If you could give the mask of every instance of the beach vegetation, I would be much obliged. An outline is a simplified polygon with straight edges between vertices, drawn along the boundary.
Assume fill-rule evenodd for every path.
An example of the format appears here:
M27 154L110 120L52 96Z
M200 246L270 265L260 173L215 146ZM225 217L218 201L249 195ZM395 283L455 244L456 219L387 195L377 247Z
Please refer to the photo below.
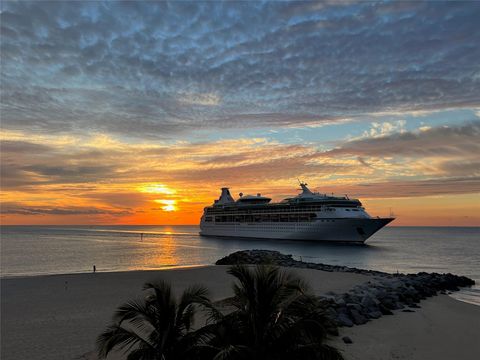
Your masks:
M242 265L235 265L227 271L237 279L233 285L234 297L228 300L232 309L225 314L221 312L212 313L217 315L213 325L203 328L206 333L211 332L208 341L208 348L213 359L226 359L265 360L300 359L339 360L343 358L338 350L325 343L329 332L335 332L335 326L326 315L325 308L318 298L310 293L307 285L300 277L272 266L262 266L250 267Z
M208 298L206 289L198 286L187 289L177 302L172 295L171 286L164 282L144 285L146 289L152 292L143 302L131 301L117 309L113 323L98 338L99 358L105 358L115 346L127 352L129 360L143 359L148 360L192 359L209 360L272 360L294 359L317 360L342 360L340 351L325 343L329 334L335 333L336 327L326 314L326 308L322 301L311 293L307 283L295 274L273 266L255 266L233 265L228 271L235 279L233 286L234 296L213 305ZM194 317L201 306L206 325L193 328Z
M127 360L174 360L194 358L193 352L196 341L195 334L192 330L195 314L200 306L211 307L207 289L201 286L191 286L183 292L178 300L174 297L170 283L163 281L151 283L146 283L143 288L149 293L143 301L132 300L119 307L114 315L114 320L97 339L98 356L102 359L106 358L110 352L120 350L127 354Z

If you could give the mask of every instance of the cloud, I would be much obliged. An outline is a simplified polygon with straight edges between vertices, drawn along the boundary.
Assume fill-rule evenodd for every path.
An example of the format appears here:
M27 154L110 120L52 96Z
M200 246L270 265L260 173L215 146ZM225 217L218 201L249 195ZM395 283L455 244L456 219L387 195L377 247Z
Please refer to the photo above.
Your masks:
M15 154L31 154L37 152L47 152L53 149L46 145L31 142L27 141L9 140L2 140L0 143L0 151L4 154L12 153Z
M220 167L206 167L198 169L194 169L174 172L174 178L182 181L194 183L204 183L204 182L229 184L229 186L235 186L247 184L253 184L277 180L293 179L301 174L306 177L318 177L319 174L326 174L326 175L351 173L352 166L341 164L320 164L322 163L310 164L309 161L313 156L299 156L282 159L272 159L264 158L255 163L245 164L233 164Z
M85 192L81 197L85 200L91 200L114 207L127 208L133 208L142 206L148 203L151 199L151 197L146 196L143 194L136 192L128 192L124 191L112 192L101 192L103 191Z
M443 126L430 128L426 128L417 132L402 132L378 137L376 133L371 137L347 142L332 150L325 153L326 156L345 155L370 156L377 157L401 156L418 157L440 157L444 156L466 157L466 158L478 156L480 152L480 121L473 121L459 126Z
M275 127L309 125L384 112L425 111L480 106L480 56L478 23L480 4L475 2L372 3L240 2L235 3L197 2L107 2L22 2L1 3L1 38L2 128L50 133L72 132L85 133L96 131L132 137L167 138L201 129Z
M370 130L363 133L363 137L384 137L384 136L396 133L401 133L405 132L405 128L406 122L405 120L399 120L394 122L390 122L386 121L381 123L376 122L372 122Z
M18 161L9 158L2 162L2 170L1 183L3 188L15 188L20 186L31 185L61 184L84 183L93 182L100 178L108 178L114 175L116 168L114 165L102 166L104 165L76 165L68 164L67 159L62 159L65 163L61 165L51 165L47 160L60 159L63 157L58 155L44 160L44 162L32 165L25 166ZM92 163L91 159L86 161Z
M56 136L42 138L43 146L36 148L36 143L28 142L26 146L36 150L25 154L23 145L17 143L10 148L11 152L2 155L2 188L10 192L9 202L19 196L41 196L47 194L53 199L64 197L97 206L119 209L143 207L158 198L154 190L145 192L140 191L145 184L160 184L158 192L165 195L164 189L176 189L178 193L172 192L168 198L183 202L197 196L202 196L217 187L225 186L255 188L263 186L280 189L281 194L300 177L323 187L344 187L354 189L364 189L360 184L379 184L376 189L371 189L368 196L384 196L392 194L400 187L408 188L407 194L425 194L472 192L478 191L479 162L476 155L480 152L478 140L480 133L480 121L474 121L454 126L440 126L418 131L411 131L342 142L330 150L323 150L312 144L284 144L263 138L244 138L191 143L181 142L169 144L153 143L139 144L115 141L107 137L95 137L67 146L62 142L56 143ZM452 186L454 180L461 189Z
M320 191L328 193L332 192L341 194L346 193L359 198L393 198L430 196L443 195L468 194L480 193L480 176L469 176L467 177L443 178L419 180L404 180L362 182L357 184L337 186L333 185L329 185L320 188Z
M474 159L471 160L453 160L441 162L439 167L441 171L442 171L446 174L453 174L459 176L480 176L480 161ZM480 191L480 185L477 190Z
M74 206L68 207L51 207L43 206L37 207L13 202L3 203L0 212L1 214L16 215L88 215L104 215L123 216L132 214L132 211L124 210L121 211L97 208L93 207L78 207Z
M184 94L180 96L179 101L182 103L189 105L193 105L214 106L219 105L221 100L219 96L215 94L210 93L204 94L195 94L187 93L189 94Z

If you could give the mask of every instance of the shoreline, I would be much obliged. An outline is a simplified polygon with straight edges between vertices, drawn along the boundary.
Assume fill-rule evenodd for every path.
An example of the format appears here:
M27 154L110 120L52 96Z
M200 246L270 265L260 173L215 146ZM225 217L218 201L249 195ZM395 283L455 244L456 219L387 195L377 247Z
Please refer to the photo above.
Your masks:
M91 275L98 274L112 274L135 273L152 273L165 271L202 268L206 267L215 266L215 264L208 264L180 265L167 266L159 268L150 269L114 270L103 271L98 269L95 273L92 271L86 271L66 273L47 273L11 275L7 275L5 276L0 273L0 282L12 279L25 279L46 277L65 276ZM451 292L447 295L458 301L480 307L480 299L476 299L477 295L471 295L471 290L476 290L479 292L478 296L480 297L480 282L474 282L476 283L469 287L462 287L457 291ZM358 271L362 274L367 274L371 275L375 274L382 275L396 275L393 274L371 269L366 269L354 268L346 266L319 264L295 260L292 258L296 263L314 264L327 267L325 268L338 268L343 271L356 273ZM231 254L226 257L216 261L217 265L222 259L224 259L233 254ZM455 296L456 295L466 294L466 298L461 296ZM296 266L286 266L292 268L299 268ZM468 299L473 296L475 300ZM415 274L413 273L407 273L404 275ZM247 251L257 251L255 250L244 250Z
M98 268L96 272L90 271L85 271L65 273L46 273L30 274L8 275L0 275L0 280L32 278L39 277L61 276L76 275L101 274L109 274L137 272L152 272L170 270L177 270L185 269L206 267L210 266L214 266L214 264L196 264L194 265L178 265L166 266L161 268L147 269L140 269L122 270L114 271L110 270L106 271L98 270Z
M171 283L176 294L192 284L204 284L210 291L213 302L233 296L232 284L234 278L226 273L228 266L211 266L197 268L150 271L139 271L77 274L5 279L1 281L2 360L25 358L46 359L71 359L78 358L94 350L96 337L103 331L118 306L132 299L142 297L142 285L159 277ZM369 278L365 275L333 273L304 269L298 269L294 271L308 281L316 294L325 294L329 291L344 292L356 285L366 282Z
M144 296L141 289L145 282L160 278L169 281L177 294L191 284L202 284L208 287L214 302L231 296L233 278L225 272L229 266L215 265L171 269L41 275L36 276L1 278L2 359L32 358L41 359L81 359L96 360L95 350L95 339L106 326L117 307L126 301ZM346 360L391 359L403 358L411 360L430 359L425 356L433 341L440 345L432 360L445 360L453 358L450 353L441 346L462 347L455 358L460 360L472 358L472 354L480 356L480 350L474 334L480 333L480 311L479 306L457 300L450 296L439 295L423 300L417 305L413 302L407 308L392 310L393 316L381 315L377 318L358 322L364 325L346 325L339 327L340 336L330 339L331 343L343 351ZM344 297L348 294L350 302L360 292L380 285L384 278L379 272L358 273L351 271L338 271L282 266L284 270L296 273L306 280L315 294L331 301ZM353 339L353 344L345 344L342 340L343 335ZM358 305L346 303L345 311L350 311ZM408 329L413 328L420 329L413 337ZM450 338L450 332L466 335ZM375 357L377 351L382 356Z

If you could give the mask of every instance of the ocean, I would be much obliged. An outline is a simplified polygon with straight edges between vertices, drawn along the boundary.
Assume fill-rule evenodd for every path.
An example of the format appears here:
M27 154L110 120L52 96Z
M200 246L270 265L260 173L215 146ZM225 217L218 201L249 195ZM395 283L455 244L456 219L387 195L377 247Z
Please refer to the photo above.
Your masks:
M220 258L237 250L252 249L270 249L293 255L298 260L348 266L390 272L416 273L421 271L445 273L449 272L470 277L476 281L475 287L452 294L456 299L480 305L480 227L386 227L369 239L365 245L351 245L278 240L213 238L198 236L198 226L2 226L0 236L1 263L0 268L2 277L9 277L91 272L95 264L97 271L103 272L137 270L147 270L210 265Z

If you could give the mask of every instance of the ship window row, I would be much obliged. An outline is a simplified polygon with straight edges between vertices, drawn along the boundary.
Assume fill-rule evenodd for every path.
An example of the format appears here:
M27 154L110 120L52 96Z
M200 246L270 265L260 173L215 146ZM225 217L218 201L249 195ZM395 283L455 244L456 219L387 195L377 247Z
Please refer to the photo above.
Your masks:
M215 223L230 222L237 222L241 223L248 222L246 223L253 222L307 222L312 221L316 219L316 214L312 213L306 213L302 214L274 214L240 215L229 215L215 216Z
M311 223L297 224L292 223L291 225L285 226L282 222L278 225L274 225L270 223L268 224L262 225L261 229L263 230L276 231L297 229L299 225L300 226L305 229L312 228L310 227L315 226L315 223ZM221 222L214 225L208 225L211 226L234 226L234 224L226 222ZM258 231L258 226L253 228L246 228L238 229L236 230L249 231ZM336 222L336 219L323 219L317 221L321 222ZM256 223L250 223L246 225L252 225Z
M321 206L316 207L302 207L297 209L293 208L277 208L255 209L223 209L207 208L205 212L212 215L219 214L228 214L237 215L256 213L254 214L271 213L283 213L287 212L289 213L296 212L321 211L331 212L336 211L337 208L345 208L348 206L335 206L331 207ZM352 211L359 211L363 207L353 208L352 210L351 204L349 207Z
M323 208L321 209L293 209L279 210L275 209L259 210L258 209L252 210L247 210L243 209L239 210L219 210L213 211L209 209L205 212L209 215L231 215L235 216L250 215L254 216L255 215L288 215L288 213L293 213L291 214L298 215L309 211L326 212L334 212L338 210L334 208Z

